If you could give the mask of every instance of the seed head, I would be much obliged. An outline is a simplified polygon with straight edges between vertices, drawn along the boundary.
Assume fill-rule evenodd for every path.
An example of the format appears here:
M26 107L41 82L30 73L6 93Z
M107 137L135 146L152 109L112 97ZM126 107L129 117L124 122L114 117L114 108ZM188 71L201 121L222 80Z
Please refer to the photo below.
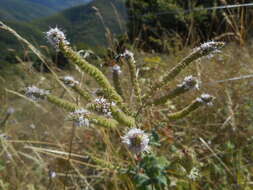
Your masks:
M129 150L135 154L138 154L142 152L149 151L150 148L148 144L149 142L149 137L143 130L136 128L132 128L134 129L130 129L122 138L121 136L122 142L122 143L126 145L129 149Z

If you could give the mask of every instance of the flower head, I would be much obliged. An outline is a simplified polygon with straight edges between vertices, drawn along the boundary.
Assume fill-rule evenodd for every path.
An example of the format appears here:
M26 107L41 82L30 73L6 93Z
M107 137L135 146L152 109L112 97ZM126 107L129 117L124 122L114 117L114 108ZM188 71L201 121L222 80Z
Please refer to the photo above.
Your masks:
M122 71L121 70L121 67L119 65L115 64L112 68L112 70L118 73L119 75Z
M123 143L128 147L130 151L136 154L138 154L145 151L148 151L150 148L148 144L149 144L149 137L143 130L136 128L132 128L122 137L121 138Z
M198 47L194 49L194 52L200 52L203 56L207 56L207 58L212 58L216 53L220 53L220 49L224 47L225 43L224 42L220 42L210 41L202 44Z
M64 43L65 45L69 45L69 43L66 39L64 32L63 32L57 27L53 28L49 28L51 29L47 32L46 33L46 37L49 43L58 50L59 49L59 45L60 43Z
M198 102L205 104L209 106L213 105L212 101L214 100L214 97L208 94L203 94L195 100L199 101Z
M182 83L177 86L180 87L181 87L187 90L192 89L199 89L199 83L201 83L197 80L198 79L192 76L188 76L186 77L185 77Z
M79 82L75 80L72 76L64 76L66 77L61 78L64 83L65 84L71 87L75 87L74 86L79 84Z
M37 86L29 86L31 87L26 87L25 90L25 95L29 98L35 101L39 100L40 99L44 99L46 95L50 94L48 90L41 89L36 87Z
M135 63L136 62L134 58L134 53L128 50L125 50L125 51L121 56L126 58L130 60L131 62Z
M88 127L89 125L89 120L87 118L88 113L89 115L89 111L85 109L81 108L82 109L78 109L73 112L70 113L69 118L71 118L74 122L75 126L80 127Z

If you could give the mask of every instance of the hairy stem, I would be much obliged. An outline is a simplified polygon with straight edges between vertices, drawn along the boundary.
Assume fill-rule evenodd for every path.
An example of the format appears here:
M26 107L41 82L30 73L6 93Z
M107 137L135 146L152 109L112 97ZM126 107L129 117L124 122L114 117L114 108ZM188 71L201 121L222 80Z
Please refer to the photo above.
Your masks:
M85 60L77 53L68 46L63 43L60 43L60 49L64 54L67 57L75 64L79 66L80 68L81 69L93 78L95 79L95 80L100 86L103 90L105 94L106 97L111 100L118 104L120 106L122 106L123 102L123 100L121 97L111 85L109 81L105 76L99 69L94 66L90 64Z
M188 66L193 62L198 59L202 57L206 56L220 49L224 46L224 43L222 42L207 42L206 44L202 44L201 46L197 48L189 55L185 58L168 72L167 74L162 77L162 80L151 87L151 91L150 92L152 96L159 88L160 88L167 84L167 83L175 78L181 72Z
M96 115L91 113L92 114L87 114L87 119L92 123L98 125L100 125L107 128L115 128L118 126L118 122L117 121L113 119L109 119L105 117ZM73 112L81 108L74 104L65 100L64 100L52 95L46 95L47 100L52 103L56 105L61 108L65 109L66 111Z
M184 118L185 117L203 105L210 105L212 100L215 98L211 96L207 97L209 98L202 98L204 97L198 98L189 105L185 107L185 108L180 111L173 113L167 115L167 118L170 120L168 121L173 121Z
M110 106L110 110L114 119L118 121L120 123L128 126L131 127L135 126L135 119L127 115L123 112L116 106ZM88 109L95 111L98 111L95 104L89 104L88 107Z
M165 104L167 101L172 99L189 91L194 88L197 83L196 79L191 81L191 86L179 85L174 89L173 90L168 92L164 95L160 97L155 99L149 103L147 104L150 105L158 105Z
M75 112L74 111L79 109L79 107L77 105L65 100L49 94L50 95L46 95L46 97L47 101L56 105L61 108L62 108L67 111L71 112Z
M79 87L78 85L75 85L71 88L76 92L83 98L87 101L92 101L92 96L87 92Z
M118 94L123 98L124 98L123 94L123 90L122 90L120 82L119 73L118 71L113 70L113 80L114 86Z
M137 100L140 105L142 104L141 93L141 88L140 90L139 82L137 76L137 71L135 63L131 60L127 60L127 63L129 67L130 74L131 80L134 90L135 94L137 98Z

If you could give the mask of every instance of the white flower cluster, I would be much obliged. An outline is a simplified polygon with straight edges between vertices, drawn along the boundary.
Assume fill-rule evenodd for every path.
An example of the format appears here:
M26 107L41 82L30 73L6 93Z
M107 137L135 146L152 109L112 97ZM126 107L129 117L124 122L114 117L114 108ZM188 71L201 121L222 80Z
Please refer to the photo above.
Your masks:
M200 102L201 103L205 104L209 106L212 106L213 105L212 100L213 102L214 97L208 94L202 94L201 96L196 99L196 101Z
M119 65L115 64L112 68L112 70L118 73L119 75L122 71L121 70L121 67Z
M134 58L134 53L128 50L124 50L126 51L122 54L122 56L127 58L128 59L132 62L135 63L136 62Z
M129 51L130 50L125 50L125 52L120 54L115 57L115 60L118 61L119 61L120 58L125 58L129 60L134 63L136 62L134 58L134 56L133 52ZM122 71L121 72L121 67L119 65L115 64L112 68L112 70L118 72L119 75Z
M80 127L89 127L90 124L88 118L87 120L86 116L91 113L87 110L82 108L81 109L75 110L76 111L70 113L69 116L69 118L74 120L74 122L75 126Z
M50 94L48 90L41 89L36 87L37 86L29 86L31 87L26 87L25 90L25 96L26 96L31 99L35 101L40 100L38 99L43 99L45 96L46 95Z
M65 84L71 87L75 87L74 86L79 84L79 82L75 80L72 76L66 76L62 78L62 80L64 83Z
M8 135L4 133L0 133L0 139L6 139L6 140L10 139L10 135L9 137Z
M91 50L81 50L77 52L77 53L85 59L86 59L91 56L93 55L96 56L94 52Z
M206 50L217 51L219 52L219 50L216 42L214 41L211 41L201 44L199 48L204 51Z
M204 43L200 45L201 46L195 49L197 51L201 50L200 51L204 52L208 51L206 52L210 52L211 53L207 55L207 58L211 58L215 55L214 54L222 52L220 50L223 46L224 45L223 42L220 42L211 41Z
M46 33L46 37L49 43L58 50L59 48L59 46L60 42L65 44L68 45L69 45L69 43L66 39L64 32L63 32L57 27L53 28L49 28L51 29L47 32Z
M96 111L103 113L104 115L110 117L112 116L111 113L112 115L111 110L111 106L115 106L116 104L114 102L110 103L104 98L102 97L98 97L100 98L96 98L95 101L95 105Z
M182 83L177 86L180 87L181 87L185 89L185 90L194 89L199 89L199 84L201 83L197 80L198 79L194 77L190 75L190 76L185 77Z
M188 176L187 177L192 180L194 181L200 176L199 171L195 166L194 168L192 168Z
M128 147L130 151L136 154L138 154L142 152L146 152L150 150L149 143L149 135L146 134L143 130L136 128L131 128L122 138L121 136L122 142L122 143L126 145Z
M16 110L12 107L9 107L7 110L7 114L13 114L15 111Z
M53 171L50 171L50 176L51 178L55 178L57 175L57 173Z
M32 129L36 129L36 125L32 123L33 124L31 124L28 126Z
M116 59L121 58L119 57L123 57L130 60L131 62L135 63L136 62L134 58L134 53L126 49L124 53L118 55Z

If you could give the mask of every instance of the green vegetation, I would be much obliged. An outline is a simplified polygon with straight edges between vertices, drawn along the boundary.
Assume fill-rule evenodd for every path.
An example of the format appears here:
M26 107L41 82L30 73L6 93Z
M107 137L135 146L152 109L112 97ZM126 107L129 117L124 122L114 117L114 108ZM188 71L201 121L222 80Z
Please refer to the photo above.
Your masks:
M198 43L207 39L210 40L217 37L228 40L234 39L243 44L252 30L250 27L252 18L252 8L231 9L215 10L217 9L207 10L205 8L232 4L236 1L208 0L203 1L199 0L192 1L178 0L127 0L127 8L129 17L128 28L128 32L131 39L133 41L140 47L147 50L151 49L162 52L168 52L169 48L174 45L179 40L183 41L183 45ZM242 0L242 3L246 3L247 1Z

